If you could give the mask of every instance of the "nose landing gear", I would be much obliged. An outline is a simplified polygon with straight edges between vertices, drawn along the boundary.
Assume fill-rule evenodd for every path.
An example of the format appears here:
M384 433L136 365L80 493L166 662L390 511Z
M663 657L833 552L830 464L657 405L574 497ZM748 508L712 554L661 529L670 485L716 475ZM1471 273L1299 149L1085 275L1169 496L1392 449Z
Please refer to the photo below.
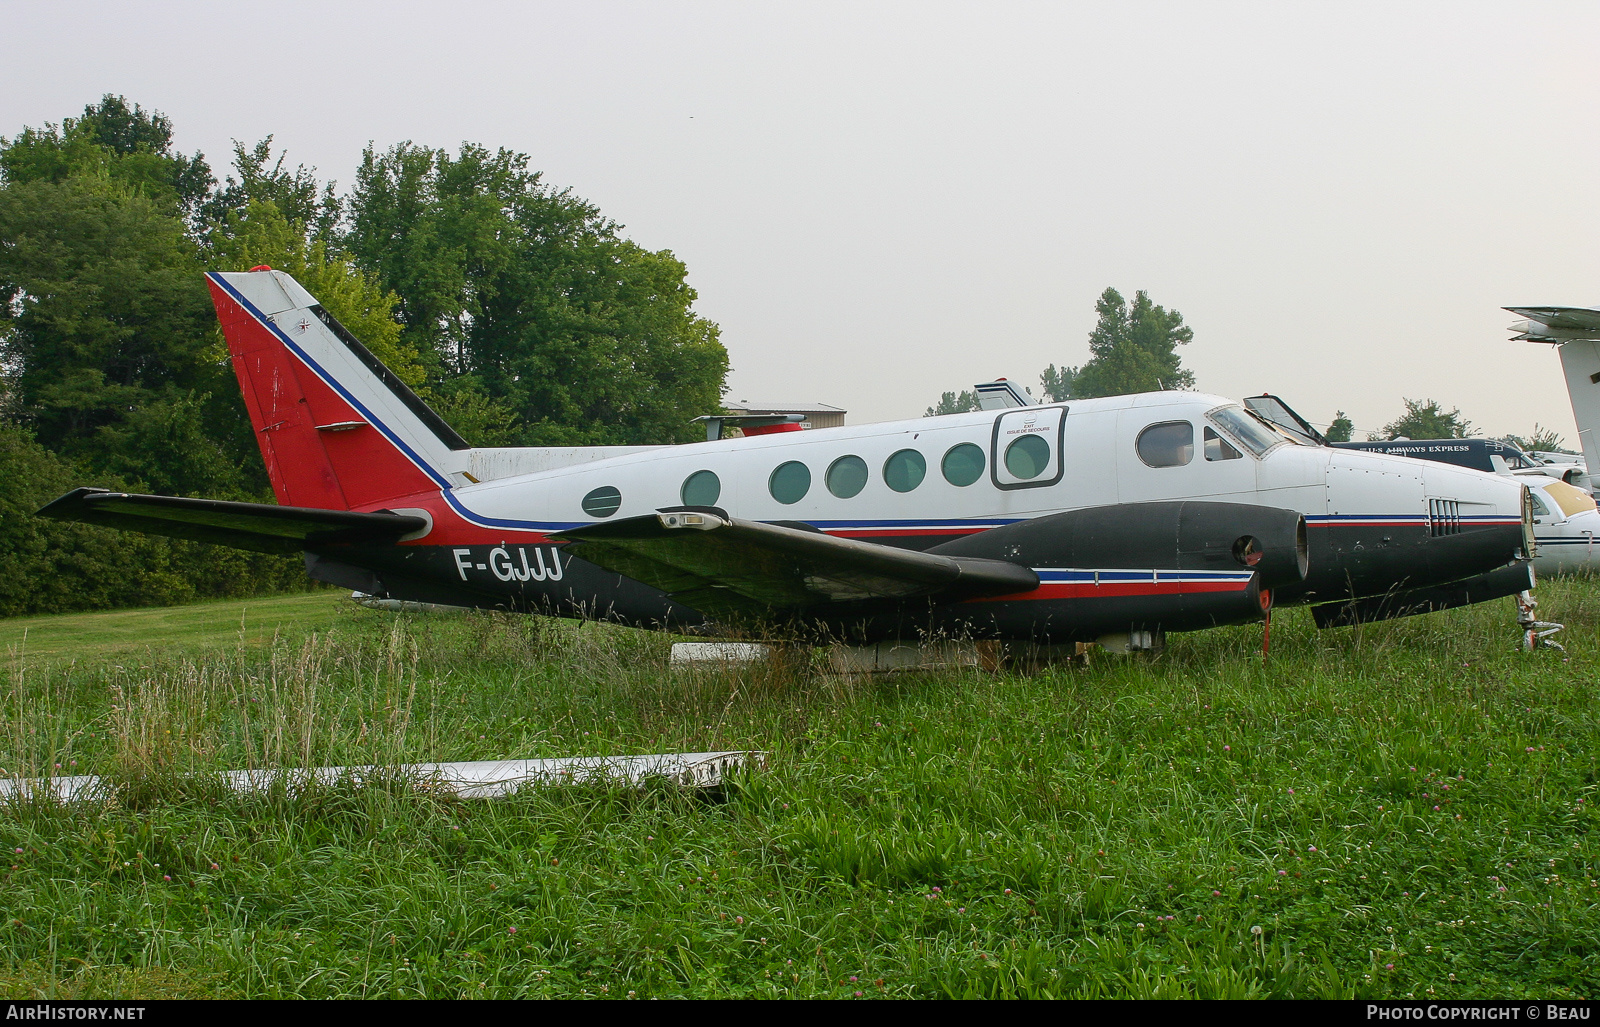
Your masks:
M1523 649L1530 650L1544 648L1552 648L1559 651L1564 651L1564 647L1549 637L1565 629L1562 623L1538 621L1534 612L1537 607L1537 602L1531 592L1524 590L1516 596L1517 610L1517 623L1523 634Z

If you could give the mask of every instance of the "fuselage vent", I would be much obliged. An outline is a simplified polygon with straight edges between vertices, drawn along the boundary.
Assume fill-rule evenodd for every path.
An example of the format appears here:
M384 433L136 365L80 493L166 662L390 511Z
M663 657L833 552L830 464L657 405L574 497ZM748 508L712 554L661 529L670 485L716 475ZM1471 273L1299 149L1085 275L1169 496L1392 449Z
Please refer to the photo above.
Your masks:
M1459 534L1462 530L1460 513L1458 501L1445 499L1429 499L1429 517L1430 533L1432 537Z

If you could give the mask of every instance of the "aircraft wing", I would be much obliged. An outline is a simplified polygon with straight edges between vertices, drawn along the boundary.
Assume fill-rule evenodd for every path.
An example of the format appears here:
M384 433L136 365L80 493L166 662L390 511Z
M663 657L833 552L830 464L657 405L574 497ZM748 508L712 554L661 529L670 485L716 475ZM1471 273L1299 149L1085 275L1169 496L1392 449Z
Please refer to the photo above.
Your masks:
M55 500L37 512L39 516L119 528L270 553L295 553L326 543L391 542L428 526L425 518L387 513L362 513L238 502L115 493L104 489L80 488Z
M933 597L957 599L1032 591L1040 579L1029 567L998 560L934 555L830 536L816 531L733 518L722 511L667 511L552 534L552 540L573 542L576 557L658 588L713 618L740 619L831 603Z

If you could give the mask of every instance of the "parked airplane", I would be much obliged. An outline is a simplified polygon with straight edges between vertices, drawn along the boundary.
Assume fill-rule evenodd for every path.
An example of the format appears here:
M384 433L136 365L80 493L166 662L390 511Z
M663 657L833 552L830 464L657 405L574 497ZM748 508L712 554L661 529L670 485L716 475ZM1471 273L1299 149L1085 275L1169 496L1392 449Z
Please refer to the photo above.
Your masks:
M1519 483L1464 469L1307 444L1221 397L1175 392L995 409L940 417L654 447L473 449L286 274L261 268L208 276L212 293L279 506L75 490L40 514L272 552L304 552L311 577L395 600L540 612L683 630L780 632L859 643L946 634L1050 644L1186 630L1258 619L1275 603L1314 603L1322 627L1517 594L1531 587L1532 505Z
M1523 450L1524 455L1540 467L1545 474L1592 493L1594 484L1587 471L1587 466L1582 455L1555 451L1533 451Z
M1529 485L1541 484L1547 480L1563 480L1563 469L1543 464L1510 443L1491 439L1395 439L1381 441L1332 443L1338 448L1388 454L1442 462L1483 471L1526 479Z
M1600 573L1600 549L1595 548L1596 537L1600 532L1600 512L1592 495L1577 486L1552 480L1545 483L1528 482L1534 509L1534 527L1537 551L1533 564L1536 574L1546 577L1567 573Z

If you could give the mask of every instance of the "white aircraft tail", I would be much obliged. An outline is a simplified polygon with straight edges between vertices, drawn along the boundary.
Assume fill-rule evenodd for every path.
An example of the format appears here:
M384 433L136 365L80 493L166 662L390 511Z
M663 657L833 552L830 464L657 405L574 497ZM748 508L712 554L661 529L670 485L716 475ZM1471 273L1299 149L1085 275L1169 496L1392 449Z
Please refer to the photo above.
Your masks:
M1600 467L1600 343L1593 341L1574 341L1561 346L1559 351L1583 453L1587 467Z
M1504 308L1529 319L1510 326L1516 340L1541 342L1557 345L1586 464L1592 475L1600 472L1600 309L1568 307L1508 307Z

